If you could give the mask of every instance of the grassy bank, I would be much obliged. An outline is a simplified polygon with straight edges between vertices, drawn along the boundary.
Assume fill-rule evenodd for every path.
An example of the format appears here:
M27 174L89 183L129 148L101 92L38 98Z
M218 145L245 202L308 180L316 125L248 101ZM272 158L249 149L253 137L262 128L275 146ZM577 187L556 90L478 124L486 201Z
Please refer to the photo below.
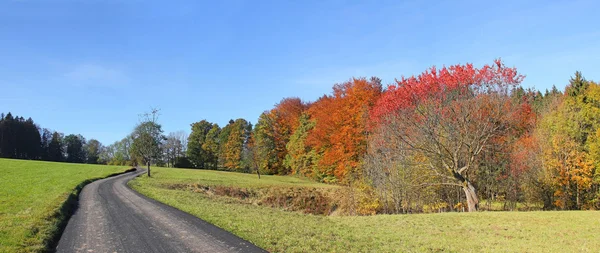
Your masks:
M4 159L0 159L0 252L35 252L44 251L48 243L56 236L63 210L69 207L63 206L76 187L82 187L82 183L89 180L105 177L111 174L125 171L127 167L45 162Z
M190 183L225 185L238 185L242 187L266 187L286 185L313 187L332 187L290 177L264 177L260 181L253 175L221 172L156 168L153 178L142 177L130 182L131 186L143 194L197 216L273 252L408 252L439 251L462 252L466 251L523 252L595 252L600 246L600 212L583 211L561 212L493 212L360 216L320 216L284 211L280 209L242 203L236 199L227 197L198 193L189 190L168 187L175 184Z

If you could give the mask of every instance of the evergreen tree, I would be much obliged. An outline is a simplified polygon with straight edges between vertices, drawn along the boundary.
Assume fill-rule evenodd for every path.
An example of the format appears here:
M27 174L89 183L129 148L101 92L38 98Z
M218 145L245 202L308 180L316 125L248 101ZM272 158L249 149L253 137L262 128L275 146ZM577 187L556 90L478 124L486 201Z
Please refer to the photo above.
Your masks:
M570 79L568 87L566 88L568 96L575 97L585 92L585 91L589 86L589 82L585 79L580 71L575 71L575 76Z
M48 146L48 160L53 161L59 162L65 160L63 152L63 144L62 135L57 132L52 133L52 138Z
M44 128L42 131L40 146L40 159L43 160L50 160L49 157L49 145L52 139L52 132L48 129Z
M23 159L40 159L40 144L41 138L38 128L30 117L26 120L22 117L14 117L10 112L0 120L0 157Z
M14 158L16 154L15 153L15 145L16 139L15 141L16 134L14 130L14 122L15 120L12 114L9 112L3 119L0 123L0 156L6 158Z
M24 145L23 156L22 158L29 159L41 159L41 147L40 149L41 138L40 131L38 127L30 117L25 122L23 126L24 135L23 140Z

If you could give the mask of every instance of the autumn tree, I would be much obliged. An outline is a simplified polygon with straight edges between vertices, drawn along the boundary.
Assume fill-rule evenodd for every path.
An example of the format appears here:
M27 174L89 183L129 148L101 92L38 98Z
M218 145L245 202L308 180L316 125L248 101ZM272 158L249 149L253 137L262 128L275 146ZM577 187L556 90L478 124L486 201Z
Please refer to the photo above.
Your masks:
M253 134L256 144L254 149L260 169L265 173L270 174L286 174L290 173L290 168L284 164L284 160L288 152L286 146L289 141L292 134L298 126L300 117L306 106L299 98L285 98L280 101L272 110L263 112L260 116L258 121L254 129Z
M201 148L206 151L209 155L209 159L207 162L207 168L211 168L215 170L218 168L219 157L220 147L220 141L219 137L221 130L218 124L215 123L207 133L205 137L205 140Z
M444 67L439 70L433 67L419 75L397 80L395 85L391 85L378 101L372 112L372 118L376 125L377 134L386 134L394 137L399 143L391 150L382 150L377 152L401 152L418 167L427 166L431 175L435 175L439 184L455 185L463 189L467 202L469 211L477 211L479 200L475 187L469 178L468 172L476 170L481 155L487 152L492 139L497 138L505 134L516 105L510 100L509 91L525 78L518 74L515 68L507 68L500 60L496 60L494 65L486 65L479 69L470 64ZM371 145L382 145L372 141Z
M311 120L315 121L315 126L311 129L306 139L305 145L310 146L320 158L316 163L318 168L317 177L323 181L338 182L346 180L349 174L358 173L359 166L366 151L367 123L369 111L379 97L382 91L381 80L377 78L354 78L346 82L334 85L332 96L324 96L311 105L307 112Z
M556 197L555 205L562 209L581 209L581 202L580 193L585 189L590 188L593 174L593 165L586 157L586 153L579 150L577 144L571 139L566 136L558 135L554 135L551 141L551 148L546 150L545 157L545 165L549 173L550 181L556 188L554 195Z
M290 173L290 169L283 162L288 152L286 146L289 141L291 136L298 126L300 117L305 109L305 105L300 98L295 97L291 98L286 98L281 100L268 114L272 121L273 141L275 145L276 158L276 162L275 166L278 174L286 174Z
M316 164L319 159L315 150L306 144L306 140L310 132L315 127L315 122L310 120L308 114L303 114L300 118L299 125L290 138L290 141L286 144L287 153L284 162L284 166L291 168L293 174L304 175L313 178L315 178Z
M427 167L425 157L419 153L406 151L398 148L403 145L403 141L399 132L394 131L393 125L388 128L378 128L373 134L369 136L369 143L365 160L365 168L364 172L377 192L383 204L383 211L387 213L405 213L420 212L423 205L439 202L440 198L435 193L434 187L438 186L439 176ZM441 187L445 184L439 184Z
M282 165L279 159L278 154L276 135L274 126L275 122L270 112L263 112L260 116L253 130L253 158L259 171L260 171L264 174L277 174Z
M532 154L540 150L534 149L527 152L520 147L524 146L535 147L535 138L530 138L533 134L537 121L537 114L534 110L534 103L540 99L533 90L517 87L510 92L510 97L513 103L511 117L507 117L504 133L491 139L486 152L481 155L477 164L478 169L470 177L473 183L478 185L479 195L484 196L488 199L488 208L490 208L491 201L495 201L498 196L504 200L504 209L513 210L517 208L517 203L523 201L524 197L523 190L526 183L533 183L533 181L525 181L532 178L527 175L534 172L529 170L536 170L539 164L535 164L520 156L526 154ZM528 163L521 163L526 160Z
M219 144L218 147L219 150L217 156L217 160L218 162L217 167L219 168L223 168L225 167L226 159L226 143L228 142L231 131L234 126L235 122L233 119L230 119L227 125L222 128L219 132L218 139L217 143Z
M245 120L240 118L234 121L230 126L229 134L227 140L223 145L224 157L224 167L229 170L238 171L245 169L242 162L242 154L251 132L252 126L250 123Z
M598 174L598 132L600 128L600 86L593 82L586 81L580 73L576 72L575 77L571 78L570 83L566 88L567 92L554 108L545 114L538 129L545 138L542 146L544 151L543 156L547 183L553 187L556 207L563 209L587 209L600 207L600 196Z

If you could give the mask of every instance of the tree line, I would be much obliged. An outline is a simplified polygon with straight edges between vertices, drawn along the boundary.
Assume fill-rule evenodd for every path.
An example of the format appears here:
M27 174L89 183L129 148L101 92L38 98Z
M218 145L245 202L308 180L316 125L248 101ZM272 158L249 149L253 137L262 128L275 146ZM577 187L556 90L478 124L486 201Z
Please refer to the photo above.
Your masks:
M0 157L5 158L39 160L63 162L82 163L101 163L99 157L102 150L102 146L99 141L91 138L88 142L83 136L74 134L65 135L62 133L39 127L31 118L25 119L24 117L14 116L10 112L0 114Z
M255 125L244 119L231 120L224 126L204 120L190 124L190 134L180 131L164 135L155 110L146 115L127 137L106 147L94 139L87 141L81 135L68 135L41 129L31 120L6 114L0 122L0 153L1 157L124 165L151 164L160 166L219 170L276 175L294 175L322 182L343 185L355 190L357 202L365 213L405 213L439 211L475 211L500 202L504 210L527 209L600 209L600 87L596 82L586 80L580 72L576 72L563 92L554 87L544 92L520 86L524 78L516 69L498 60L478 68L470 64L428 69L418 75L400 78L384 87L380 78L353 78L333 86L332 91L312 102L306 102L296 97L285 98L260 115Z
M96 139L87 139L79 134L66 134L41 127L30 118L26 119L20 116L14 116L10 112L0 114L0 158L38 160L75 163L101 164L134 166L142 161L134 148L134 132L121 140L106 146ZM156 155L155 163L162 166L192 167L184 160L187 143L187 136L184 131L170 133L164 137L164 143L161 137L161 153Z
M475 211L500 202L504 210L527 209L600 209L600 138L600 85L586 79L577 71L563 92L554 87L543 92L530 88L526 89L520 85L524 78L516 69L497 60L479 68L470 64L428 69L419 75L403 77L384 88L379 78L354 78L333 86L332 92L312 102L305 102L296 97L284 98L271 109L262 113L254 126L244 119L232 120L223 128L205 120L192 124L186 156L192 166L196 168L283 175L296 175L322 182L346 185L360 190L361 202L370 208L369 213L406 213L430 211Z

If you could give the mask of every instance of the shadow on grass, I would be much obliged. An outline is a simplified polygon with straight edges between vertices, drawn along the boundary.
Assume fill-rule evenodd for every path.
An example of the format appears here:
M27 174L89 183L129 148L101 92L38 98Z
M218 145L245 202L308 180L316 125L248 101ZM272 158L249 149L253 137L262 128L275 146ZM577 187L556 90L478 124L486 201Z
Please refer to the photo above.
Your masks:
M123 172L115 173L111 174L106 177L100 178L89 179L83 182L76 186L74 190L70 193L67 199L54 214L48 218L52 220L56 220L54 227L50 234L48 238L44 240L44 244L45 248L42 252L56 252L56 248L64 230L70 218L75 212L79 208L78 197L83 188L88 184L98 180L115 176L121 175L127 173L136 171L136 168L132 168Z

